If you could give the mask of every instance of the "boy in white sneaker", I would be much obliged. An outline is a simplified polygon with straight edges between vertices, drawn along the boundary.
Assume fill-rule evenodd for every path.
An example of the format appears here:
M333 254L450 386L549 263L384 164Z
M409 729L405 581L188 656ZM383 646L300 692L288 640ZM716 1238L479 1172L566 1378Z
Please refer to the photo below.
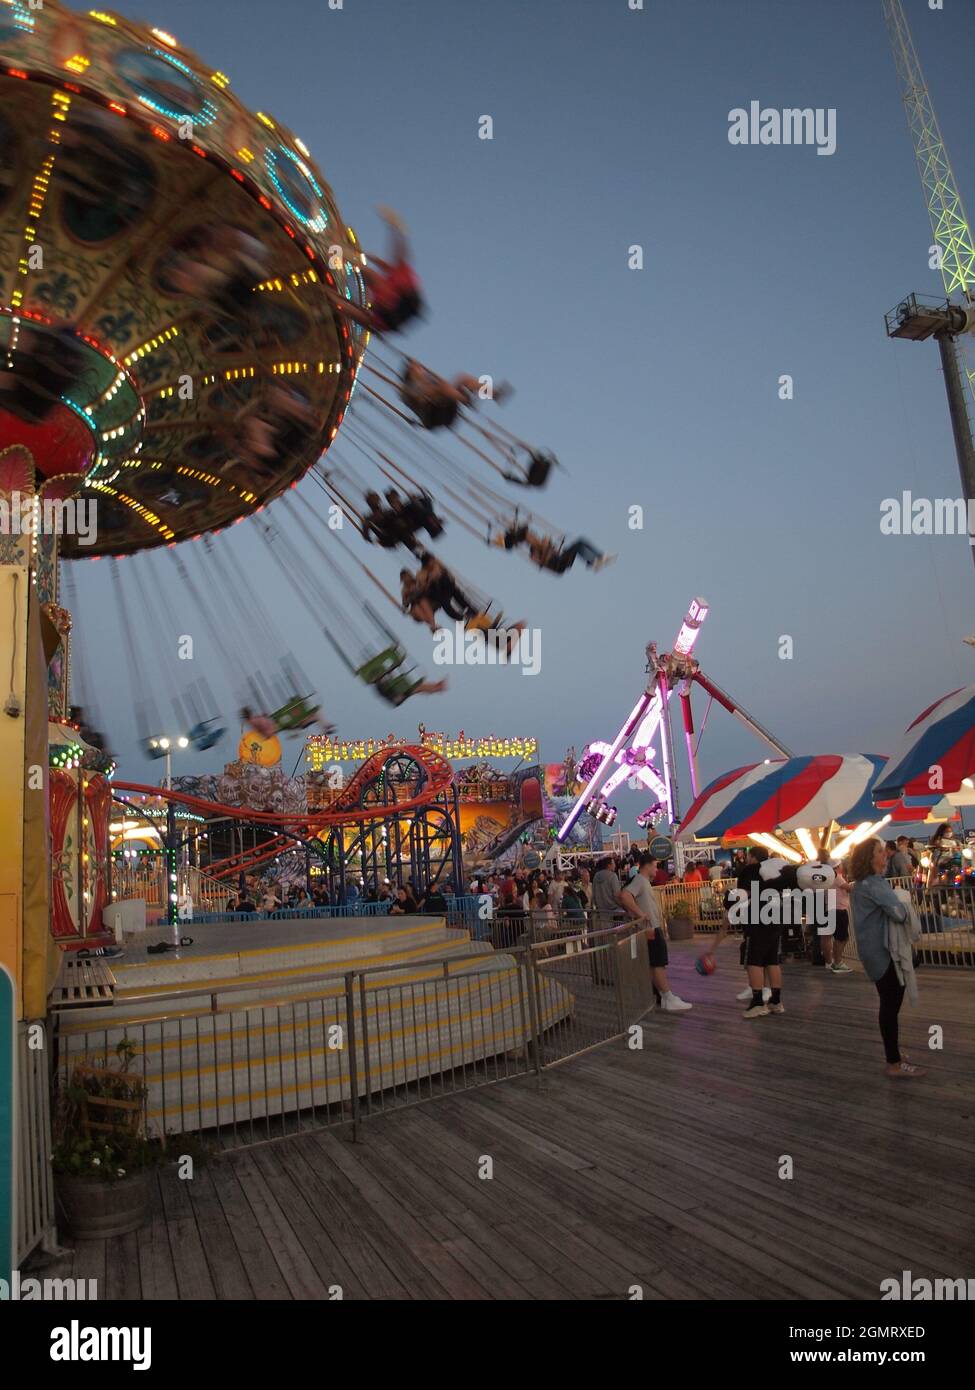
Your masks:
M653 931L648 940L651 976L655 992L659 993L661 1009L668 1012L682 1012L693 1008L691 1004L679 998L670 988L666 970L668 959L665 925L658 898L651 882L657 870L657 859L645 852L639 859L637 872L620 892L619 901L632 920L648 922Z
M736 887L725 894L724 902L726 926L707 950L713 953L732 931L741 930L743 934L740 946L740 965L745 968L750 928L749 916L751 887L753 882L759 883L761 867L768 857L768 851L761 847L753 846L749 848L745 864L736 877ZM752 989L749 983L736 997L743 1002L752 1000ZM771 998L772 990L766 983L762 990L762 1002L767 1003Z

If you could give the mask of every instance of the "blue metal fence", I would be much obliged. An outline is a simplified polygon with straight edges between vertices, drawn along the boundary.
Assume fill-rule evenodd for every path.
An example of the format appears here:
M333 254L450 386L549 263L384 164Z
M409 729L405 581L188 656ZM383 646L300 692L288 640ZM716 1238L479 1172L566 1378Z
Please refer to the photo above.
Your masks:
M284 921L349 917L372 917L389 915L389 903L357 901L346 905L309 908L283 909L268 913L259 910L253 913L224 912L214 913L195 913L191 919L194 925L200 925L255 921ZM447 905L447 922L449 926L466 928L478 940L490 935L490 920L482 921L479 916L480 900L477 896L452 897L444 894Z

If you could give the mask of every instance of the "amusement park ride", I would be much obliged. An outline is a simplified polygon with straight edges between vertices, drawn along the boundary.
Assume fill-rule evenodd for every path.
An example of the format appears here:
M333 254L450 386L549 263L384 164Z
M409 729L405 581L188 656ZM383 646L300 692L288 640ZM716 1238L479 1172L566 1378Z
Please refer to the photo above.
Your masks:
M933 337L938 343L958 464L969 517L975 515L975 366L972 359L971 335L975 330L975 242L901 1L883 0L884 12L938 256L946 297L943 301L911 294L885 317L888 337L923 342ZM964 304L952 303L952 296L961 293ZM971 555L975 561L975 535Z
M384 261L366 257L303 142L272 116L243 107L227 79L169 35L98 9L79 15L61 4L0 0L0 507L27 520L0 539L0 660L13 674L0 721L0 812L21 837L0 878L0 944L38 1012L52 964L47 923L63 947L98 944L108 892L112 759L95 735L97 691L84 698L85 724L69 719L70 667L83 674L86 622L67 574L73 613L61 604L63 564L108 557L138 735L146 758L167 758L173 747L213 748L228 725L203 677L180 689L180 601L204 626L258 742L324 721L313 688L288 651L240 546L262 545L351 672L390 704L441 688L410 668L404 644L363 598L363 585L420 623L438 608L481 635L501 618L491 599L424 549L447 522L561 575L579 554L592 566L594 549L573 546L525 500L546 481L557 460L497 424L466 377L451 383L397 355L387 338L400 326L380 292ZM399 806L423 803L436 820L445 790L442 760L423 747L400 753ZM358 781L365 799L349 809L348 834L385 822L388 841L404 832L382 807L377 766L368 760ZM282 841L336 829L338 811L277 821ZM378 570L397 548L421 565L401 599ZM421 878L435 871L424 845L444 839L424 818L410 827ZM331 523L335 512L374 549L369 565ZM405 266L405 237L394 215L385 214L400 263ZM359 393L350 427L345 422L363 371L372 379ZM178 853L178 829L169 824L166 853Z
M425 737L364 748L362 764L325 804L265 808L120 780L88 697L72 707L89 633L68 574L83 559L108 559L139 741L147 759L169 758L173 744L212 749L229 726L204 677L182 686L180 612L199 618L245 720L248 759L276 763L279 734L331 730L248 561L260 546L352 675L392 706L443 687L416 672L398 635L362 594L435 631L440 612L485 642L502 627L498 604L428 549L449 522L482 546L516 552L540 570L561 576L577 561L596 571L608 558L542 516L532 500L558 461L496 422L491 379L439 378L388 344L419 284L390 307L378 292L384 261L365 255L304 143L276 119L239 102L227 78L163 32L99 9L77 14L56 0L0 0L0 514L25 522L0 528L0 787L0 1004L11 980L14 1020L48 1020L54 982L75 951L95 952L111 940L113 806L135 822L153 813L162 866L162 911L179 944L179 896L188 845L211 833L225 846L205 866L215 883L233 883L292 852L314 857L343 911L351 872L374 883L408 872L417 889L463 890L459 792L447 754ZM616 815L607 798L624 779L637 779L675 825L680 802L670 703L678 693L693 795L700 791L690 687L698 685L782 757L789 752L701 671L693 651L709 606L695 599L669 653L647 647L648 685L613 741L590 745L585 784L556 834L565 846L582 814L609 825ZM460 1008L434 1054L417 1060L415 1023L404 1015L388 1026L389 1061L413 1038L410 1079L522 1045L515 961L438 918L409 926L358 924L355 959L407 960L455 987ZM885 0L896 34L949 296L960 288L968 304L926 312L914 297L898 310L892 336L939 338L966 494L975 498L975 463L954 339L972 328L972 243L897 0ZM251 969L299 975L279 952L302 949L319 971L334 970L342 945L316 920L317 937L250 945ZM265 1113L307 1103L294 1052L278 1054L281 1088L253 1101ZM495 852L544 816L538 778L514 779L523 817L487 842ZM238 1065L213 1034L211 1094L197 1093L199 1128L221 1116L220 1072ZM558 982L546 981L538 999L540 1028L569 1016L574 999ZM191 992L207 994L226 954L180 959ZM93 1010L105 1046L125 1036L126 1016L115 998ZM140 959L128 980L157 989L159 961ZM85 1056L84 1028L62 1030L63 1058ZM387 216L399 258L391 270L411 273L397 219ZM267 984L273 995L304 987L299 978ZM324 1053L325 1012L307 1048ZM178 1022L158 1046L183 1048ZM150 1116L163 1088L150 1078ZM486 1008L476 972L491 980ZM356 1085L376 1081L367 1061Z
M589 745L590 758L596 765L557 834L558 841L564 844L583 811L610 826L615 820L615 809L606 800L624 780L636 781L658 799L645 815L642 823L649 824L659 814L671 827L680 820L678 777L669 704L675 692L679 696L692 795L696 799L700 790L690 686L696 684L781 757L791 757L791 752L702 672L693 652L710 606L703 598L693 599L670 652L660 655L654 642L647 646L648 685L612 742L594 742ZM660 738L662 767L654 765L655 752L650 741Z
M594 569L600 554L588 542L572 544L525 499L546 482L557 460L497 425L468 377L451 382L398 357L388 340L423 305L395 215L386 215L393 251L388 262L365 255L302 140L266 112L250 112L233 94L228 77L182 47L172 35L102 10L72 12L58 1L0 0L0 1018L17 1036L17 1066L32 1086L16 1118L48 1124L47 1063L52 1048L28 1065L27 1021L47 1036L75 979L98 967L86 1018L97 1021L106 1062L110 1046L125 1038L132 1002L118 997L114 972L86 959L113 942L125 919L113 883L113 806L120 833L153 825L161 863L163 935L151 951L190 950L178 922L188 846L224 836L216 882L236 880L292 848L317 857L338 901L338 923L273 921L235 944L257 978L254 988L278 998L306 987L304 977L373 961L409 962L417 979L449 977L452 1016L432 1053L411 1016L387 1013L355 1083L340 1080L328 1095L340 1103L353 1084L367 1091L496 1054L525 1042L512 958L448 926L446 912L405 921L395 916L349 921L345 875L352 870L373 880L409 871L419 893L436 886L456 893L463 885L457 792L450 763L423 740L383 746L368 757L325 808L254 809L167 787L116 781L107 742L97 731L96 688L75 709L70 684L83 673L86 640L106 616L85 621L68 571L83 559L107 558L141 750L148 759L215 746L229 724L203 677L185 686L183 613L202 624L247 725L255 763L271 753L279 734L328 728L310 684L282 643L279 615L264 602L250 554L260 545L356 678L390 704L442 689L409 667L405 645L363 599L364 587L403 616L430 626L439 610L484 641L500 622L499 610L469 579L447 569L428 548L448 519L485 546L501 545L560 575L578 558ZM10 1107L0 1104L0 1274L54 1228L50 1170L39 1147L9 1164L3 1136ZM281 1085L248 1095L250 1114L279 1113L309 1098L303 1062L326 1055L325 1006L298 1041L277 1037L273 1061ZM211 937L177 963L190 1007L199 988L225 981L228 956ZM208 1076L196 1092L197 1127L213 1124L227 1106L217 1079L241 1064L214 1035ZM167 976L165 955L152 954L145 940L131 941L114 969L153 990ZM9 1179L19 1173L40 1193L34 1226L23 1228ZM146 1122L165 1132L172 1123L164 1083L150 1074ZM572 1006L566 991L543 984L538 1015L543 1027L565 1017ZM85 1028L59 1025L61 1057L89 1056ZM361 980L360 1024L383 973ZM181 1082L192 1060L170 1029ZM368 565L337 525L373 545Z
M262 507L301 478L337 433L351 396L363 348L363 333L332 308L323 288L365 302L357 255L327 186L296 138L268 116L251 114L229 91L226 77L183 51L170 36L101 12L80 16L51 0L42 7L3 0L0 17L0 497L26 506L35 523L0 541L0 657L12 678L0 724L0 816L11 837L0 874L0 956L13 967L27 1016L41 1015L57 955L50 944L91 945L105 938L101 915L109 895L110 760L68 721L72 616L60 604L60 560L129 555L222 528ZM241 304L212 305L181 290L176 271L214 220L246 232L275 275ZM306 412L273 462L251 467L228 447L254 389L290 374L300 378ZM63 521L94 503L98 531L82 538ZM58 527L41 525L53 504L60 507ZM337 232L350 255L337 264L334 253ZM76 757L64 758L65 740L77 742Z

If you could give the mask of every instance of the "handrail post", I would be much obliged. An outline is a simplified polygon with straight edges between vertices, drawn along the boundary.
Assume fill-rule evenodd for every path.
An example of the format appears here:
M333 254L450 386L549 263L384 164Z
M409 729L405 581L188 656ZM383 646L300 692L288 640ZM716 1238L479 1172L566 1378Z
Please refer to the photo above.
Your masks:
M536 994L537 982L534 948L534 934L533 925L529 917L526 935L526 942L524 950L526 963L525 976L528 995L531 1042L537 1086L541 1089L542 1072L540 1043L540 1023L538 1001Z
M349 1076L351 1095L353 1142L359 1142L359 1118L358 1073L356 1054L356 1035L354 1019L355 1000L354 995L354 972L348 972L345 976L346 1014L346 1042L349 1058Z
M365 1099L365 1109L367 1118L372 1114L371 1095L371 1064L365 975L361 972L359 979L360 1016L362 1035L363 1065L366 1088ZM381 1033L379 1039L379 1045L381 1049Z

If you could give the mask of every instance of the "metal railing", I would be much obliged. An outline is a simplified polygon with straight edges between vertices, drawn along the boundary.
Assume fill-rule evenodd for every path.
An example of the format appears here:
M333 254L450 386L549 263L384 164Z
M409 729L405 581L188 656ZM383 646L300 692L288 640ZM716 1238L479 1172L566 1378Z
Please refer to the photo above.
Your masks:
M936 885L928 888L909 877L890 879L892 886L909 890L920 921L922 934L915 948L925 964L973 969L975 965L975 883L967 880L957 885ZM851 912L851 940L855 935L855 917Z
M543 1070L624 1034L652 1005L646 932L626 926L595 932L535 931L530 922L518 944L497 952L462 941L453 954L405 963L310 975L286 986L268 981L180 991L127 993L124 1005L149 1004L153 1014L91 1024L66 1018L59 1037L59 1084L65 1085L80 1060L106 1066L122 1036L134 1042L148 1096L147 1113L150 1130L163 1135L206 1130L227 1146L255 1143L312 1128L351 1123L357 1136L361 1121L400 1107ZM186 1008L193 997L209 999L206 1006ZM276 998L256 997L277 988Z
M17 1025L15 1141L17 1147L15 1159L14 1254L16 1267L20 1267L36 1245L53 1237L55 1224L53 1180L51 1164L51 1116L49 1098L49 1054L47 1027L43 1021L22 1022Z
M921 923L922 935L917 947L923 961L929 964L975 969L975 882L966 881L956 885L938 885L928 888L908 876L890 879L892 887L905 889L910 892ZM720 879L705 883L689 884L677 881L655 888L667 919L684 914L691 919L695 933L716 934L725 929L724 895L735 886L735 879ZM855 928L855 917L851 910L849 943L844 954L846 959L859 959Z
M686 916L690 919L696 932L716 933L724 929L724 913L723 902L725 894L735 887L736 878L730 877L703 882L687 883L678 880L656 887L655 890L666 918Z
M344 918L389 916L391 903L357 901L348 905L301 908L283 908L270 912L260 910L244 913L224 911L193 914L192 918L185 919L188 925L208 925L239 922L246 923ZM472 896L455 897L444 895L447 906L446 914L434 911L404 915L411 916L445 916L447 926L467 928L481 940L485 934L479 930L480 899Z
M169 890L167 866L164 856L154 856L150 862L115 859L112 866L112 895L114 900L140 898L144 900L148 910L163 910L168 900ZM194 866L180 866L178 870L178 893L188 892L195 903L216 914L224 910L227 903L235 894L233 885L209 875L201 868Z

